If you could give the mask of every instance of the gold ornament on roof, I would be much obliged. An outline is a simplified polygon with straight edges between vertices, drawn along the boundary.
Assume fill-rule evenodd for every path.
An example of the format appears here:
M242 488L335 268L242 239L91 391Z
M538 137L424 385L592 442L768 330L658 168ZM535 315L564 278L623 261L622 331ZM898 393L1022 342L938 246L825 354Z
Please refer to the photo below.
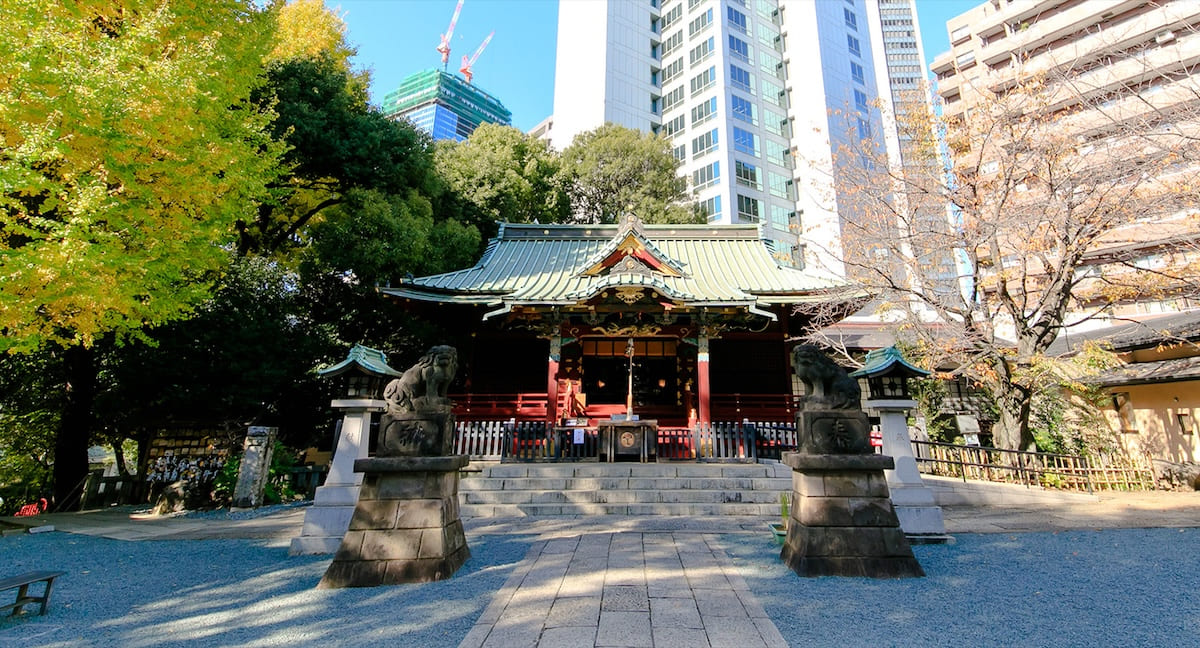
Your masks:
M631 305L643 299L644 295L643 289L639 287L627 286L615 287L615 294L616 298L625 303Z

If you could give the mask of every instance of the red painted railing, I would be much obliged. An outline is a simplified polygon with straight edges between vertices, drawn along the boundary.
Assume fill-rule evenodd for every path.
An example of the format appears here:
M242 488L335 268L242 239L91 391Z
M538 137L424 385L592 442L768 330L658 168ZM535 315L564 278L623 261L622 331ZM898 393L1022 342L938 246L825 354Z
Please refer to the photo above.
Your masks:
M793 421L796 409L795 396L788 394L751 394L734 393L730 394L711 394L710 405L711 416L714 421L740 421L745 419L761 421Z
M546 420L547 414L548 397L546 393L510 393L508 394L461 394L449 396L454 403L454 412L458 420L463 421L514 420L521 421Z

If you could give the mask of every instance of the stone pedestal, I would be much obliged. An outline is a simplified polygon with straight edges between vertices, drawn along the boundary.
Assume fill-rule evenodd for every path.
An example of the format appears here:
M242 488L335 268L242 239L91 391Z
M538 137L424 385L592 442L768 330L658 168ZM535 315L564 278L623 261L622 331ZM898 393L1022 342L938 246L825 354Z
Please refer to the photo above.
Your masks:
M783 462L793 468L793 494L786 539L780 558L800 576L846 576L884 578L920 577L924 575L900 526L890 498L883 470L895 467L891 457L872 454L822 454L784 453Z
M354 471L354 461L367 457L371 414L383 411L386 402L374 399L333 400L332 407L343 412L341 431L333 454L332 463L324 484L316 490L313 505L307 509L300 536L292 539L289 554L294 555L334 553L340 545L356 505L363 474Z
M458 494L459 470L469 462L466 455L432 457L391 457L360 459L354 462L354 470L364 474L357 504L342 542L318 588L369 587L392 584L425 582L449 578L470 556L459 515Z
M455 418L451 411L451 405L446 401L415 412L407 413L388 413L381 421L378 454L382 456L450 456L453 450Z
M269 472L273 454L275 439L278 431L277 427L249 426L239 467L238 479L235 486L232 505L236 508L255 508L262 505L265 486L269 477Z
M895 468L885 472L893 504L902 529L914 541L920 537L935 541L945 541L945 524L941 508L936 505L933 493L922 481L908 434L907 423L907 413L917 405L912 400L868 400L866 405L880 414L883 454L893 457Z

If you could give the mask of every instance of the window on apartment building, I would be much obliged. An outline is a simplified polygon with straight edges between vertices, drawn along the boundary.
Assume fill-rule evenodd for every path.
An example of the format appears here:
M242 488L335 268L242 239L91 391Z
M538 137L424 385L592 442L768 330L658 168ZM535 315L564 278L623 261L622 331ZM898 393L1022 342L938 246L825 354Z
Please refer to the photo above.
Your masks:
M770 217L770 222L773 227L780 230L787 230L790 223L791 214L794 212L787 207L776 205L770 205L769 213Z
M759 49L759 58L760 66L766 73L781 77L782 71L782 62L780 58L765 50Z
M662 71L662 83L665 84L670 82L680 75L684 69L684 65L682 57L680 57L665 66Z
M769 171L767 173L768 190L771 195L780 198L788 198L789 177Z
M731 56L742 61L749 62L749 44L733 35L729 35L729 47Z
M766 78L761 78L761 95L764 100L782 108L786 108L786 97L784 89L780 86L773 83Z
M850 66L852 79L856 82L861 84L865 84L865 74L863 66L857 62L851 61Z
M672 154L675 159L681 163L685 162L687 158L687 148L686 144L682 144L677 146L673 147Z
M710 87L715 84L716 80L715 66L714 66L697 75L690 80L691 93L694 95Z
M667 92L667 93L663 98L663 110L665 111L669 110L678 105L684 100L685 94L685 88L681 85Z
M758 222L761 217L761 201L757 199L739 194L737 194L737 204L738 216L740 220Z
M676 5L662 14L661 25L664 30L682 17L683 11L683 6L681 3Z
M730 64L730 85L735 88L753 95L754 94L751 75L748 71L741 68L733 64Z
M867 94L861 90L855 89L853 90L854 96L854 104L857 109L863 111L867 111L870 109L869 100Z
M715 45L715 38L710 37L689 52L689 64L693 65L707 58L713 53Z
M721 196L718 195L706 200L699 201L697 204L697 211L706 217L707 222L713 222L720 219L721 215Z
M861 118L857 118L857 129L859 140L869 140L872 136L872 129L869 122Z
M750 155L757 156L759 152L758 147L758 137L753 133L734 126L732 130L733 149Z
M694 8L698 5L706 1L707 0L688 0L688 7L689 11Z
M736 119L746 122L753 125L757 124L756 115L756 111L754 103L736 95L731 95L731 104L732 116Z
M685 125L685 115L680 115L662 125L664 136L670 137L677 132L682 131Z
M785 116L765 108L763 115L763 126L769 132L776 135L787 136L787 127L786 129L787 120Z
M968 36L970 30L969 26L965 25L953 30L950 34L950 41L953 43Z
M852 30L857 31L857 18L855 13L850 8L844 8L844 18L846 26Z
M970 51L957 56L955 60L956 63L959 68L965 68L974 65L975 61L975 55L974 51Z
M711 8L701 14L689 24L689 36L695 35L706 28L712 23L713 13Z
M731 27L744 33L747 33L747 19L746 15L732 7L727 7L727 16Z
M693 126L703 122L715 116L717 108L717 99L713 97L692 108L691 113L691 122Z
M718 145L718 130L714 129L697 137L692 140L692 152L693 160L716 149Z
M766 141L766 159L772 163L782 167L791 168L791 158L789 149L787 145L776 142L768 138Z
M761 185L759 177L759 171L757 167L753 165L739 160L735 160L735 177L737 183L754 189L761 189Z
M663 41L661 49L661 56L665 57L676 48L682 44L683 40L683 34L681 29Z
M719 168L719 161L704 166L694 171L692 175L694 189L699 190L715 184L719 179L720 175Z
M847 44L849 52L854 55L860 57L862 56L860 43L859 39L851 35L847 35Z

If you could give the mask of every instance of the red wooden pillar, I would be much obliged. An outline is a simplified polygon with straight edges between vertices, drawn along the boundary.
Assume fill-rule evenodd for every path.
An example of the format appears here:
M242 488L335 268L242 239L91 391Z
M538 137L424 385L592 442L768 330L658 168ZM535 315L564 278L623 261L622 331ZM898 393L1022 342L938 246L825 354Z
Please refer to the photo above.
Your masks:
M711 423L710 406L710 397L709 352L709 341L708 336L702 333L698 339L697 370L698 398L698 416L701 424Z
M556 424L558 411L558 374L561 355L561 336L555 336L550 339L550 350L548 360L546 421L551 424Z

